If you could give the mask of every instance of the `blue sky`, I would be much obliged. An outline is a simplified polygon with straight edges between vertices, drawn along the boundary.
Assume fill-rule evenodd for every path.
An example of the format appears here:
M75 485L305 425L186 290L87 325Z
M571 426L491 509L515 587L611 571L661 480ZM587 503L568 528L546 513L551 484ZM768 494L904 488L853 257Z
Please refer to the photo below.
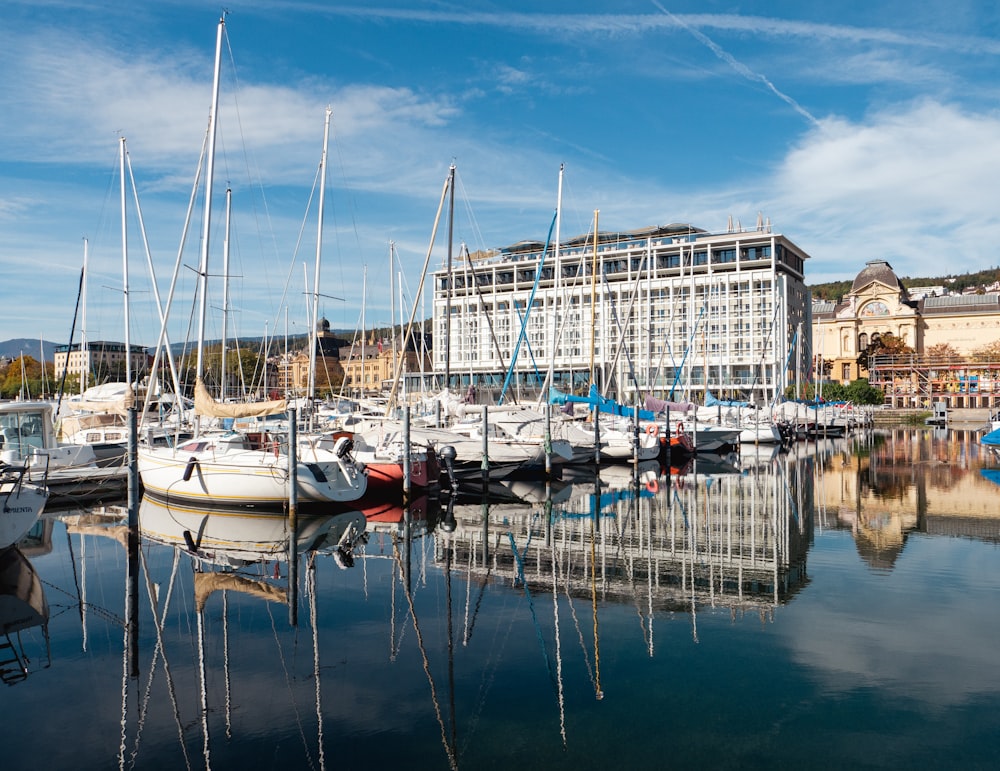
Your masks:
M870 258L887 258L901 277L963 272L1000 265L1000 209L995 192L1000 175L1000 7L987 2L660 2L579 0L546 2L377 2L373 5L252 0L228 5L215 192L233 186L231 329L242 335L301 333L307 328L306 285L312 278L316 247L316 180L326 105L333 107L320 291L322 312L337 329L358 327L367 271L366 326L390 323L389 242L396 244L407 314L416 292L448 166L457 165L454 242L474 250L545 237L556 206L559 166L565 163L562 236L589 232L596 209L602 231L681 222L723 231L729 219L752 228L760 215L809 254L807 283L852 278ZM123 267L118 160L120 137L125 137L157 284L164 302L179 251L182 265L170 315L171 341L188 337L201 216L198 203L184 250L180 241L208 118L216 27L223 6L184 0L114 4L84 0L6 0L0 8L0 255L4 271L0 338L69 339L86 236L89 254L86 333L89 339L124 339ZM153 345L159 325L131 188L127 214L132 342ZM213 217L211 274L221 274L222 198ZM212 280L210 336L219 334L220 281ZM436 269L446 257L443 227L429 262ZM418 319L431 307L418 300Z

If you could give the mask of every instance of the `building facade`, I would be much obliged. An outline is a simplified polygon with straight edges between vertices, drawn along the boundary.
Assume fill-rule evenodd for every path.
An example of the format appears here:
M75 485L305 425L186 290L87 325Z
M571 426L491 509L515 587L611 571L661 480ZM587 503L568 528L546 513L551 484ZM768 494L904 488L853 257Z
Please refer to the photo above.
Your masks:
M340 361L340 351L346 342L331 332L329 320L322 318L317 323L314 337L316 348L315 362L309 354L309 341L302 350L281 354L275 361L278 379L279 393L298 396L303 396L308 394L311 367L315 366L314 384L318 390L342 382L344 374Z
M797 343L810 334L810 303L802 275L807 254L786 238L762 224L755 229L713 234L685 224L577 237L555 246L527 241L481 256L452 271L440 270L434 274L434 373L448 373L453 388L471 383L489 388L539 389L551 369L554 387L569 391L585 388L593 380L604 393L630 402L636 392L661 398L701 400L706 390L718 396L768 402L788 383Z
M355 397L374 396L390 390L390 384L398 368L403 382L412 381L415 375L418 383L421 373L430 372L431 362L426 358L421 365L421 355L414 350L394 351L390 340L378 341L372 340L364 347L356 345L349 349L342 349L340 363L344 376L345 393Z
M124 343L105 341L89 341L85 344L59 345L54 348L54 369L56 378L61 378L65 372L79 375L82 388L111 380L125 380L126 347ZM131 345L131 367L134 379L140 379L146 375L152 360L143 346Z
M1000 341L1000 293L940 295L930 292L912 296L885 260L871 260L857 275L848 294L839 302L817 301L812 304L813 361L817 371L828 372L827 379L846 384L862 376L885 392L888 405L898 407L928 407L937 400L950 407L993 408L1000 406L1000 362L981 361L978 350ZM911 351L895 356L874 356L864 368L858 358L872 343L889 333L902 341ZM946 344L951 351L948 355L937 354Z

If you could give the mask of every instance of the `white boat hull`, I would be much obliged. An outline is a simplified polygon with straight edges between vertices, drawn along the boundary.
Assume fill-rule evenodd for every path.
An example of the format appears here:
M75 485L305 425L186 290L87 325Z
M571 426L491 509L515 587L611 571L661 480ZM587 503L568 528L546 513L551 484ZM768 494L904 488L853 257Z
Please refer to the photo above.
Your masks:
M175 450L168 448L141 448L138 453L138 467L144 490L167 500L180 499L205 505L281 505L289 500L288 455L268 450L224 450L210 438L186 443ZM367 490L367 478L362 469L350 457L329 463L297 463L297 499L301 502L348 502L360 499Z
M753 444L780 444L782 440L778 428L771 423L754 426L745 426L741 431L739 437L740 443Z
M0 549L14 545L28 533L41 516L48 498L48 491L44 487L22 481L9 481L0 483Z

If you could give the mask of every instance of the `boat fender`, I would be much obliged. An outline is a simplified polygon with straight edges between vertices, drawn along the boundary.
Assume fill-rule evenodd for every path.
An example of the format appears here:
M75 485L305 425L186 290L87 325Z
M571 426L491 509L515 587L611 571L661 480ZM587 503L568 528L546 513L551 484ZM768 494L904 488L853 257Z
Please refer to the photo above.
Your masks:
M189 460L185 468L182 479L186 482L190 480L195 468L198 464L198 459L192 456Z

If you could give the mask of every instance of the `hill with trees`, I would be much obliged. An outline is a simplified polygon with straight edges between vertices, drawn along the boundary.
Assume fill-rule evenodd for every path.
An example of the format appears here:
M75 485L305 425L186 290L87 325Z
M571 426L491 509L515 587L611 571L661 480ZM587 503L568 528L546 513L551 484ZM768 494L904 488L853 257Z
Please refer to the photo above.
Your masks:
M899 277L905 287L932 286L944 286L951 292L961 293L970 288L984 291L1000 282L1000 266L970 273L953 275L926 277ZM853 279L813 284L808 286L813 298L838 302L850 292L853 283Z

